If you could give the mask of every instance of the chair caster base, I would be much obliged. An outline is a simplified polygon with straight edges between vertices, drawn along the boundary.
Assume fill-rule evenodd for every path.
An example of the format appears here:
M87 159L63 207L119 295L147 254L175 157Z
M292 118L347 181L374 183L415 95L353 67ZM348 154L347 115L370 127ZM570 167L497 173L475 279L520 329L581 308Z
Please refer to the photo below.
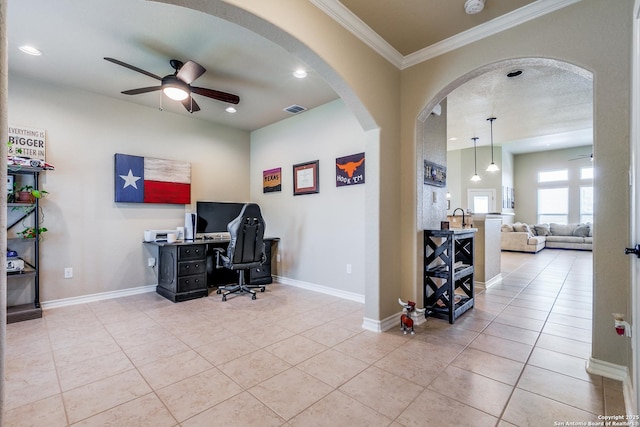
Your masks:
M252 300L256 300L256 298L257 298L255 294L252 295Z

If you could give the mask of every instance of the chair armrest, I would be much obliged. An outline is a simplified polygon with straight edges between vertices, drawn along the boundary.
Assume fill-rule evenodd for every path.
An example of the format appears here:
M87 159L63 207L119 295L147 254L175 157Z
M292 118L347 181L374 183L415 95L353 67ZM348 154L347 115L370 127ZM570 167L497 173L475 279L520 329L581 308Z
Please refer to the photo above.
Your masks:
M220 269L224 267L222 261L227 260L228 262L228 258L224 256L224 252L226 252L225 248L220 248L216 247L212 249L215 254L215 265L216 269Z

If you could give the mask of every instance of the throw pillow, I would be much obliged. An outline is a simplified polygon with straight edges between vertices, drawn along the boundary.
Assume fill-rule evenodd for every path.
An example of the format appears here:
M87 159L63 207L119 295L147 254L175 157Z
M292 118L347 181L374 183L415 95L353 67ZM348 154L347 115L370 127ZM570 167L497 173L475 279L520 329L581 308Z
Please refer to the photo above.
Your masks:
M534 225L534 227L538 236L549 236L550 234L550 229L548 224L538 224Z
M512 225L508 224L502 224L501 227L501 232L513 232L514 230Z
M513 226L514 231L519 232L529 232L527 224L526 224L518 222L516 223L514 223Z
M587 223L586 223L589 227L589 232L588 237L593 237L593 224L589 222Z
M573 236L580 237L588 237L590 228L587 224L579 224L573 231Z

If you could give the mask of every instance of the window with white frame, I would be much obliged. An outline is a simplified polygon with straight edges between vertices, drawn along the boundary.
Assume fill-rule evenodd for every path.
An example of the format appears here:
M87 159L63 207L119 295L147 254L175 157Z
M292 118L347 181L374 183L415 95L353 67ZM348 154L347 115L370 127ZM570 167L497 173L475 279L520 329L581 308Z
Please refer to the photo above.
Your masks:
M580 223L586 223L588 222L593 223L593 186L581 186L580 189Z
M565 224L568 222L569 206L569 189L565 187L561 188L538 188L538 223L552 223L550 222Z
M593 167L588 167L584 168L581 168L580 171L580 179L582 180L589 179L593 179Z
M538 182L541 183L559 182L564 181L568 181L568 169L561 169L563 170L543 171L538 172Z

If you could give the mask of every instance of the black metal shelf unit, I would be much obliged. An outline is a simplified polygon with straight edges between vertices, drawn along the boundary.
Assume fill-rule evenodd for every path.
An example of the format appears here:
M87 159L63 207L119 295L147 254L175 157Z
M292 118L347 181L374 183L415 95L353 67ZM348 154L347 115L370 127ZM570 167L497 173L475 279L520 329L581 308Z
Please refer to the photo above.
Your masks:
M25 286L30 283L33 287L33 302L7 306L7 323L13 323L42 317L42 311L40 302L39 275L39 250L40 243L39 224L40 218L39 201L37 197L33 203L7 203L7 232L19 224L25 224L26 220L34 229L34 238L13 238L7 239L7 249L11 250L16 247L25 248L30 244L31 250L29 257L23 256L19 250L18 254L24 263L24 270L7 272L7 281L9 286ZM8 175L21 175L31 181L33 189L39 190L39 175L43 168L21 167L8 166Z
M429 316L447 319L452 325L460 315L474 306L474 229L460 230L424 230L424 297L425 317Z

